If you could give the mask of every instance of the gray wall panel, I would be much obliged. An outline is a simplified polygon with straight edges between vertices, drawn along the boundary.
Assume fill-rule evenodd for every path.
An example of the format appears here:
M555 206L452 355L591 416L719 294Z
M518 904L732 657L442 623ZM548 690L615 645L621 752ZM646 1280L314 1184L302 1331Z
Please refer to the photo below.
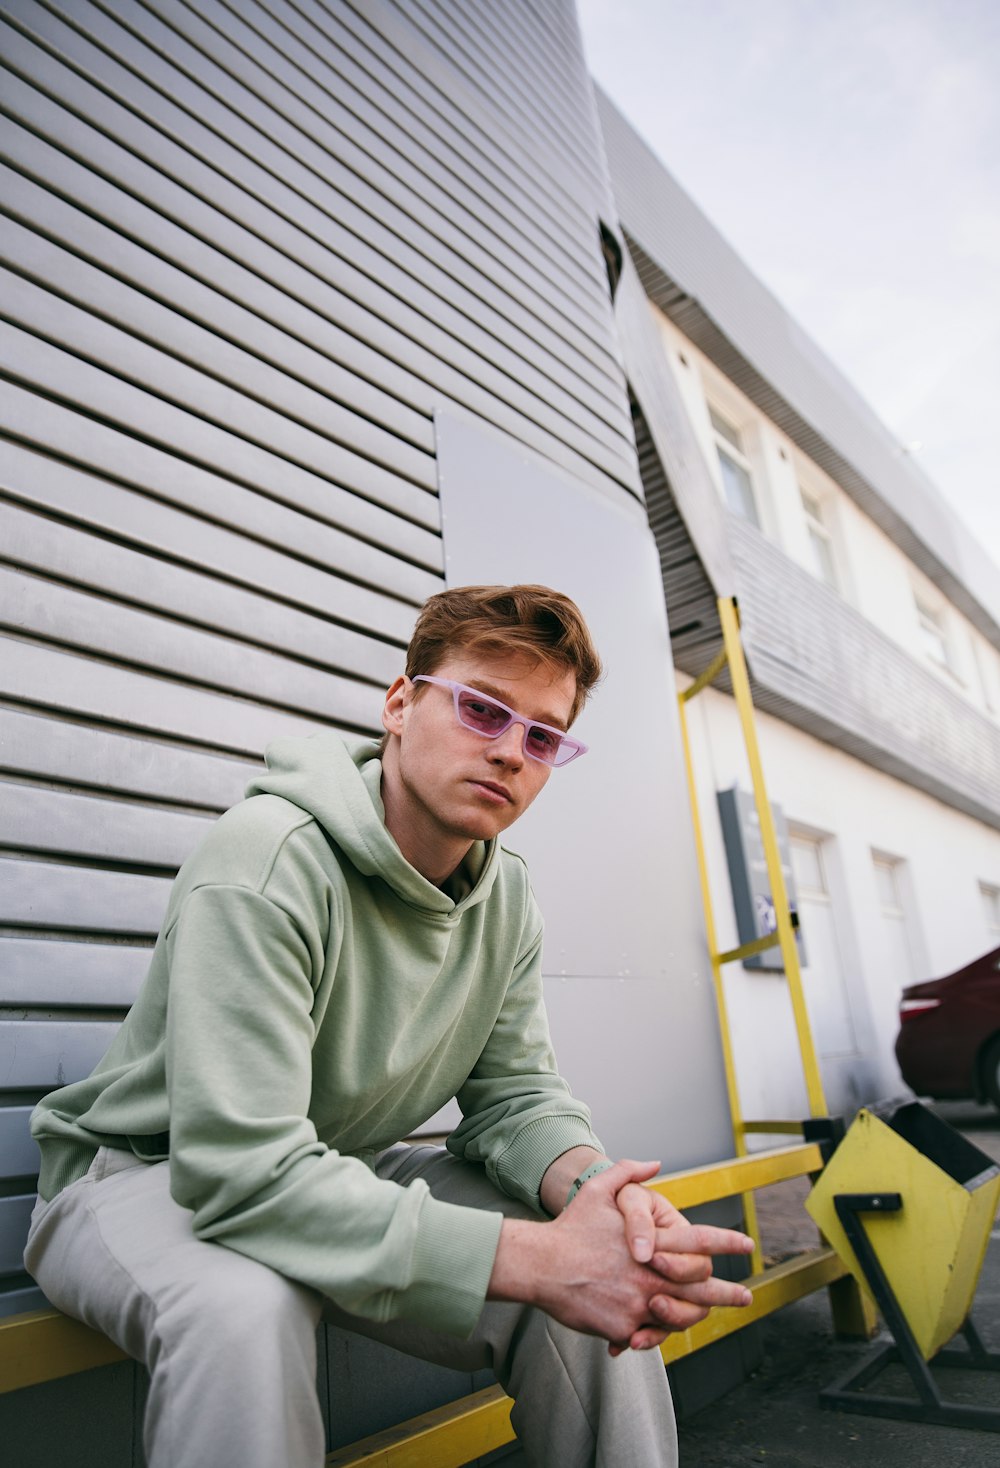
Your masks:
M184 621L279 651L292 647L298 656L319 666L387 684L397 675L400 659L399 647L363 635L260 594L167 562L161 555L146 555L0 500L0 555L18 567L43 573L81 588L103 592L136 606L175 614L182 607ZM331 597L323 611L347 616L342 602L350 606L354 587L333 583L332 590L346 592L346 597Z
M328 267L338 255L347 261L378 250L375 274L399 298L412 303L425 322L440 323L455 338L470 345L484 358L573 414L577 398L598 415L612 385L608 378L594 378L595 369L578 352L570 363L551 356L545 341L536 341L511 322L499 301L480 301L481 292L463 286L437 265L437 250L421 255L401 237L391 234L367 215L356 221L358 233L343 227L341 214L353 219L354 207L348 194L333 195L340 203L322 209L312 198L325 199L324 187L313 179L297 193L284 182L287 167L274 174L260 170L255 160L260 144L243 153L231 149L224 130L192 145L189 134L199 126L186 112L170 119L169 133L143 120L151 105L154 117L171 104L157 92L138 110L125 107L68 70L58 79L58 94L84 118L90 118L110 137L127 137L129 148L169 178L182 176L187 187L226 212L253 220L255 230L276 242L285 239L301 254L305 240L311 240ZM33 81L52 85L51 72L59 66L41 49L19 35L4 43L18 68ZM44 115L52 127L53 112L11 80L4 85L8 105L29 123ZM80 152L79 123L69 127L54 120L71 152ZM107 140L89 146L86 157L93 159L109 152ZM118 66L111 56L99 62L88 53L88 61L106 72ZM74 52L84 44L74 31L60 38ZM203 105L201 97L191 103L197 111Z
M245 786L260 766L257 761L226 758L156 740L141 740L125 733L96 728L64 718L57 720L0 705L0 770L22 776L43 776L72 785L150 798L219 813L241 798Z
M459 35L462 24L436 6L421 5L420 0L398 0L393 9L404 12L408 25L449 63L451 73L461 78L477 96L487 98L497 126L515 153L528 157L537 152L539 165L551 181L553 188L573 198L587 198L593 184L593 173L584 147L577 148L572 128L551 125L555 119L546 110L543 92L536 86L526 94L506 79L517 71L514 55L526 40L520 28L506 26L488 50L480 44L467 45ZM368 9L388 14L390 7L376 4ZM397 32L403 29L395 17Z
M529 338L537 336L556 357L570 363L577 352L601 365L605 357L579 326L589 303L584 289L581 303L574 302L557 273L544 288L530 257L517 272L510 263L519 257L500 244L480 220L474 231L463 227L467 200L441 191L411 159L423 162L423 154L400 132L395 149L377 145L354 106L354 98L337 90L314 91L309 108L300 100L310 92L272 44L262 44L231 10L225 29L207 26L187 9L158 0L147 0L147 7L168 23L169 31L127 3L116 0L114 9L191 70L191 74L244 117L260 116L262 102L268 107L267 149L275 154L272 165L289 178L285 155L301 165L322 185L355 198L361 211L384 224L391 234L404 239L414 234L414 226L426 234L447 274L499 309ZM593 300L600 302L594 276L587 283ZM266 161L258 146L255 156Z
M246 231L220 216L214 234L256 269L220 252L53 149L49 149L62 184L83 205L100 210L109 222L133 233L145 248L131 242L11 169L2 169L2 199L12 212L104 267L113 264L115 273L155 297L173 291L182 294L186 311L243 346L257 343L281 365L301 364L301 352L286 345L287 334L293 333L325 356L318 369L318 382L333 376L337 396L361 411L372 411L373 394L362 377L374 375L401 400L428 414L435 399L432 384L460 404L487 412L526 441L588 472L584 455L551 434L566 436L573 428L547 399L526 393L518 381L468 351L464 341L447 343L434 324L412 319L416 341L345 298ZM47 145L11 122L0 135L0 148L14 165L34 173ZM594 433L628 457L627 423L611 403L599 418L589 417L589 432L579 429L579 446L586 450ZM465 373L425 353L419 338L439 335ZM382 418L414 437L413 420L390 402ZM174 268L176 263L199 273L212 289ZM332 317L336 312L362 336L344 331ZM263 272L285 287L282 291L255 272ZM223 296L239 292L240 301L234 305ZM170 251L170 263L151 252ZM604 424L615 424L615 434L605 433ZM483 382L503 397L490 396ZM261 316L278 327L271 331ZM307 303L293 297L297 290Z
M577 725L591 752L571 769L556 773L509 837L511 847L526 857L546 923L543 962L557 1054L583 1099L593 1106L598 1135L627 1154L660 1157L667 1167L731 1154L732 1144L722 1072L721 1053L699 892L656 547L640 506L614 505L469 420L440 414L437 421L449 585L474 580L537 581L561 587L576 599L592 628L607 674ZM621 734L637 711L657 736L648 758L622 758ZM511 512L496 524L483 511L501 490ZM571 518L577 533L560 533Z
M1000 828L1000 728L807 571L791 563L782 551L740 517L731 516L730 537L740 603L744 641L757 703L803 728L990 825Z
M145 493L138 497L55 459L0 437L0 485L5 491L97 528L108 529L291 600L342 614L345 620L406 644L415 606L439 584L428 573L359 538L150 445L123 436L122 432L8 382L0 385L0 427L102 475L111 474ZM366 502L330 491L328 513L340 517ZM166 500L193 512L191 517L166 511L155 501ZM406 544L424 533L387 515L406 532ZM325 573L331 569L351 578L345 587ZM388 585L408 606L383 594ZM384 513L367 506L373 520Z
M387 435L361 434L361 454L303 428L285 413L266 407L267 387L258 383L259 397L250 398L213 373L191 367L102 319L95 310L108 311L110 306L89 301L86 311L70 303L63 295L41 289L15 273L0 268L0 287L9 319L32 335L58 342L67 353L91 363L124 382L156 382L158 394L193 417L186 426L188 436L200 433L202 418L256 446L266 443L275 454L434 529L438 523L437 506L428 491L433 487L433 459ZM170 326L156 327L156 307L147 302L142 310L148 335L170 343ZM212 363L226 357L227 348L205 334L199 352ZM129 292L121 289L121 315L129 321ZM41 242L37 248L43 269L52 251ZM59 259L48 261L52 280L60 282ZM27 352L27 344L21 336L12 342L11 351ZM337 412L334 406L321 399L327 419ZM10 246L11 228L0 246ZM112 381L105 390L114 393L118 384ZM74 273L80 268L78 262L70 260ZM263 377L268 370L257 364Z
M25 129L9 122L0 136L0 148L15 165L44 180L52 177L97 208L112 222L122 221L159 251L169 246L172 259L188 260L238 289L247 264L267 278L263 287L251 276L252 294L276 282L296 298L290 307L293 321L304 307L322 313L321 339L328 321L335 327L329 351L366 371L410 397L420 394L421 375L447 396L510 427L515 434L591 478L601 478L582 451L590 447L590 435L568 423L560 408L574 409L551 383L542 394L525 390L520 383L527 370L501 371L493 357L470 350L467 333L449 334L434 320L413 310L406 293L395 293L310 239L271 223L270 238L262 238L251 208L244 211L245 224L179 186L161 172L143 164L85 123L9 77L3 82L6 100L27 122ZM592 432L601 421L622 422L618 395L604 399L600 412L587 420ZM106 181L73 161L82 134L87 143L80 156L88 165L105 169ZM232 258L212 266L216 253L186 231L199 232ZM627 442L624 438L619 478L633 476ZM385 374L368 359L375 346L385 352ZM61 146L51 149L33 130L47 131ZM403 363L415 373L414 379L401 378L394 364ZM286 313L278 306L274 318L284 327ZM49 149L43 171L37 156ZM336 329L338 324L350 327L355 336Z
M0 924L11 927L88 932L150 938L156 935L166 906L171 885L171 878L89 867L0 857Z
M425 415L433 406L426 381L396 364L384 349L391 342L395 357L404 358L407 339L345 298L339 299L297 264L220 215L212 238L203 238L65 154L59 148L8 119L0 137L0 150L13 166L2 168L3 202L9 212L157 298L183 297L190 314L237 339L252 331L277 360L287 336L349 371L338 379L338 392L361 411L368 411L373 402L392 397ZM58 183L64 198L35 181ZM409 430L422 442L412 418L405 418ZM189 220L193 225L208 215L206 210ZM339 306L342 324L333 317L334 305ZM181 193L174 189L161 203ZM413 363L421 356L414 348Z
M352 0L332 5L321 0L322 9L342 19L366 45L378 50L392 69L411 81L422 83L437 110L442 112L489 157L490 169L530 191L534 208L551 219L561 237L576 233L578 241L602 181L596 168L587 177L566 168L563 154L540 129L526 136L508 122L494 103L492 83L480 87L462 75L434 45L428 43L391 0ZM343 12L354 12L349 22Z
M0 847L120 863L132 863L175 871L210 829L215 819L212 815L200 816L138 803L127 803L16 783L0 782Z
M250 700L220 694L90 657L82 657L27 640L0 638L0 695L18 703L101 722L241 755L258 756L271 738L287 734L308 735L330 726L328 722L302 714L265 707Z
M105 0L109 7L154 49L139 45L122 27L112 25L91 6L77 3L73 16L157 89L167 72L175 89L178 70L184 75L179 96L196 117L181 117L174 106L150 95L145 85L116 72L116 88L124 101L138 100L149 117L168 119L172 135L207 152L204 129L212 130L211 152L231 176L252 186L263 197L279 179L284 188L271 198L286 199L285 189L309 201L380 253L423 279L438 295L456 300L475 318L479 304L491 309L481 317L496 332L498 315L510 324L509 341L520 350L520 339L535 340L542 350L574 371L581 356L601 362L601 355L571 319L555 323L548 301L536 293L527 296L523 282L480 248L477 240L462 236L446 213L428 206L424 185L413 178L405 186L394 179L383 159L360 147L346 132L329 129L324 113L311 125L323 140L322 147L270 102L267 128L260 127L262 98L245 89L246 60L233 50L227 36L203 26L181 6L137 7L128 0ZM333 117L350 118L355 137L365 138L356 116L343 113L336 101L327 109ZM432 248L410 248L413 235L425 236ZM197 37L200 50L188 44L187 36Z
M0 1275L17 1273L23 1269L24 1240L35 1199L33 1194L22 1194L0 1198Z
M27 937L0 937L0 1003L11 1007L81 1009L90 1006L124 1011L134 1000L148 967L152 950L149 944L82 941ZM0 1110L0 1121L7 1114Z
M284 497L321 517L324 504L336 490L335 485L260 444L240 438L195 413L181 409L112 373L12 325L6 327L0 339L0 367L22 382L95 413L128 432L143 433L170 451L182 446L186 455L229 477L267 488L270 483L281 483ZM424 512L423 492L396 481L398 496L411 510ZM210 382L208 389L223 417L222 400L226 393L220 384ZM399 575L417 579L403 562ZM427 496L427 504L434 504L433 517L436 526L438 515L436 504ZM61 303L53 296L53 311ZM53 334L58 336L58 325L53 321ZM372 466L376 479L383 472ZM96 329L103 325L89 318ZM427 586L427 572L420 580Z
M15 1021L0 1028L0 1086L6 1089L38 1089L64 1085L87 1076L102 1057L118 1029L118 1023L47 1020L43 1021Z
M529 203L513 194L501 199L454 147L463 140L444 129L435 132L427 121L429 114L423 99L412 97L407 107L393 91L376 89L372 83L380 63L372 56L366 73L343 48L318 54L308 42L318 38L310 19L282 0L270 0L268 12L251 0L220 15L218 5L204 0L196 7L203 19L259 62L252 72L254 89L309 131L324 136L330 123L354 138L363 137L366 156L446 216L465 246L486 246L494 260L502 260L506 251L515 251L523 263L521 281L546 308L557 303L561 318L571 315L574 330L591 319L603 325L607 296L591 255L574 258L570 250L552 250ZM227 47L228 65L238 69L242 59L232 46Z
M376 684L366 685L247 644L201 631L169 618L153 616L132 607L0 567L0 626L85 652L103 654L151 672L167 672L181 679L229 693L233 692L360 730L376 730L379 724L383 693Z
M53 284L61 297L112 321L124 330L246 394L259 405L270 405L279 415L310 423L323 436L361 452L427 489L434 487L426 456L434 450L429 420L274 330L244 310L209 293L160 262L150 274L159 294L174 294L184 301L184 315L158 304L144 291L133 291L120 279L94 267L66 248L39 237L38 232L5 217L0 228L0 257L16 272ZM48 203L46 223L51 230L59 221L73 251L80 247L75 232L79 215L9 170L4 170L5 206L23 212L26 203ZM47 319L39 305L34 313L18 317L31 330L36 314L44 326ZM205 298L209 329L191 320ZM230 345L218 332L221 325L231 337L245 337L239 346ZM76 347L70 321L63 339L67 347ZM282 370L273 368L267 356L283 357Z
M539 269L551 258L553 271L585 280L600 290L604 282L590 247L591 218L588 210L560 198L552 181L537 178L530 161L513 156L495 136L489 117L480 115L483 99L456 86L454 77L436 87L421 61L419 44L415 52L388 48L364 16L343 5L312 7L307 15L285 0L267 4L282 32L295 34L307 52L314 48L324 77L331 70L342 95L341 81L352 85L398 123L404 135L418 145L422 171L461 181L475 197L468 207L470 222L479 220L484 207L517 221L517 234L526 253L539 256ZM260 0L249 0L238 12L257 26L265 27ZM237 7L229 0L223 0L230 16ZM211 0L200 0L202 10L211 8Z
M0 1111L0 1178L25 1177L34 1175L38 1172L39 1156L37 1145L29 1132L30 1107L15 1106Z

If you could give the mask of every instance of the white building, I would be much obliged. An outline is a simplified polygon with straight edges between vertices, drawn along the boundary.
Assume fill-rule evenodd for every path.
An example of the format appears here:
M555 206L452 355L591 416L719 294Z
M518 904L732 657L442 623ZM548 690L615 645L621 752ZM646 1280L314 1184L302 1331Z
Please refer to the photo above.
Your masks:
M713 597L738 597L769 796L785 817L804 946L804 984L829 1104L836 1111L904 1090L893 1053L900 988L958 967L1000 941L1000 573L870 410L742 263L610 104L599 98L602 124L627 251L618 306L650 519L658 539L679 687L705 667L719 643ZM748 1117L796 1117L807 1110L783 972L733 964L725 975L743 1108ZM750 783L734 698L713 686L690 705L696 777L722 950L737 946L738 936L717 793Z

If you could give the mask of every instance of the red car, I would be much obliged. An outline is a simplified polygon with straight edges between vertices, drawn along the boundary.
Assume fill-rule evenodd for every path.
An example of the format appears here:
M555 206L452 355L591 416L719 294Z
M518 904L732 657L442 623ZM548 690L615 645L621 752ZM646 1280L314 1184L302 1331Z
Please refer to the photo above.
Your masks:
M949 976L905 987L900 998L900 1030L894 1050L905 1082L918 1094L940 1099L962 1099L989 1100L1000 1110L1000 948L996 948Z

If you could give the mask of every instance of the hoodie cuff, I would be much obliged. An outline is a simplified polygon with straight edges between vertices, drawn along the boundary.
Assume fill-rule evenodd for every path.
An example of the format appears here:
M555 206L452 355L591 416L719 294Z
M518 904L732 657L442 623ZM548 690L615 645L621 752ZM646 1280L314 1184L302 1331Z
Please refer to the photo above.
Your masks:
M605 1150L584 1117L571 1115L539 1117L525 1126L498 1160L496 1166L496 1183L509 1195L526 1203L544 1216L539 1196L541 1182L548 1168L557 1157L577 1146L588 1146L603 1154Z
M504 1219L502 1213L456 1205L428 1196L421 1210L419 1227L411 1260L411 1281L396 1303L395 1318L407 1319L464 1339L473 1331L483 1310Z

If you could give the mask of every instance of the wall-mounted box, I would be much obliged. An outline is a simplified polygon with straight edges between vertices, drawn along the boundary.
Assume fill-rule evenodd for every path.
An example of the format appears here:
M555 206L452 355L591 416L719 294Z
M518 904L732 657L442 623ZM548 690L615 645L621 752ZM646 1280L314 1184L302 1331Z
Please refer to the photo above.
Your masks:
M777 923L773 896L767 870L760 823L753 795L734 785L731 789L717 792L717 797L731 883L740 945L776 933ZM797 904L790 854L787 824L780 806L772 804L771 809L776 831L782 870L790 907L794 918ZM776 948L743 960L745 968L779 970L784 967L780 949ZM805 964L806 959L801 931L797 931L800 963Z

